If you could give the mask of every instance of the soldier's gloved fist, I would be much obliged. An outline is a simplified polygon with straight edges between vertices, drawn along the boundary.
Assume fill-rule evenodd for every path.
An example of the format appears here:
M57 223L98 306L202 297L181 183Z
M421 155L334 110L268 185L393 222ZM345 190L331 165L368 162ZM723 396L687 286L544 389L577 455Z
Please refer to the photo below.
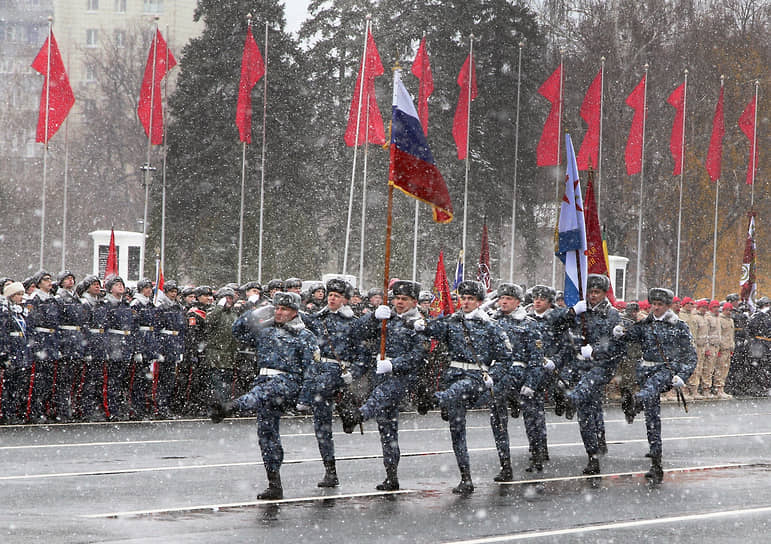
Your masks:
M529 398L533 397L535 391L531 388L525 385L523 385L520 391L520 395Z
M483 376L483 380L485 384L486 387L490 389L494 386L494 381L492 377L488 374L486 372Z
M307 412L311 410L311 407L305 404L301 403L297 403L296 405L296 409L301 412Z
M254 304L258 303L260 298L258 294L253 294L249 296L247 300L251 303Z
M617 325L613 328L612 333L613 337L617 339L622 337L625 333L625 329L621 324Z
M393 366L391 360L387 358L382 359L378 355L376 370L376 374L383 374L392 372Z
M553 360L548 358L545 358L543 366L547 371L552 372L555 370L556 366Z
M134 360L135 362L140 364L143 362L143 358L142 354L138 353L134 355Z
M684 381L677 375L675 375L672 379L672 386L679 389L685 385Z
M579 315L587 311L587 305L585 300L579 300L573 307L573 309L576 315Z
M385 320L390 319L391 315L391 310L389 306L385 305L381 305L376 308L375 313L375 317L380 320Z
M346 371L341 374L341 377L343 381L346 385L350 385L353 381L353 377L351 373L348 371Z
M424 331L426 327L426 323L424 319L418 319L413 322L413 329L419 332L423 332Z
M593 349L591 345L588 344L581 347L581 354L584 359L592 359Z

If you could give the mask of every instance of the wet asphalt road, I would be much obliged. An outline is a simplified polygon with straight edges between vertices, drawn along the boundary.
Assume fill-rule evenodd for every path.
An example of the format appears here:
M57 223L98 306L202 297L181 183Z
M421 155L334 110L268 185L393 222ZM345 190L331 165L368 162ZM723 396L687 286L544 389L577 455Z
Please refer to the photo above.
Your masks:
M617 405L605 406L609 453L601 460L602 478L579 477L586 460L576 423L547 414L551 460L540 475L525 473L527 445L520 419L509 420L516 481L502 486L491 481L498 468L486 411L469 413L469 438L475 494L459 498L450 491L459 478L446 425L435 412L425 416L405 412L400 420L400 493L376 493L374 486L384 478L381 451L375 423L365 423L365 435L335 433L341 487L325 491L315 486L323 473L310 418L296 417L281 420L286 457L282 472L286 500L274 504L258 503L254 496L266 485L253 419L228 420L218 426L202 420L108 424L0 427L0 542L174 542L197 543L228 542L304 543L321 542L605 542L768 542L771 519L771 398L692 403L688 415L672 403L663 406L665 483L649 488L641 474L649 467L643 420L627 425Z

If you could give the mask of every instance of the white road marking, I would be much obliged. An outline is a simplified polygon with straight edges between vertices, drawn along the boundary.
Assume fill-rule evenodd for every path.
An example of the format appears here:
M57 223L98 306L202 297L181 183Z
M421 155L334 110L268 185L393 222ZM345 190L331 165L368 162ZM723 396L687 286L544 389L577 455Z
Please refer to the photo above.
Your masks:
M390 495L419 493L418 490L403 489L395 491L384 491L314 496L265 501L261 500L245 502L187 506L183 507L105 513L81 515L80 518L111 518L171 513L177 512L214 511L229 508L237 508L253 506L285 504L355 498L376 497Z
M631 521L607 523L562 529L535 531L475 539L453 541L449 541L445 544L488 544L569 535L591 533L605 530L635 528L656 525L662 525L693 521L701 521L705 520L767 513L771 512L771 505L761 507L701 513Z
M47 444L26 445L6 446L0 446L0 450L38 449L52 449L76 447L111 446L135 445L142 444L163 444L168 443L191 442L191 439L169 439L167 440L124 441L97 442L81 443Z

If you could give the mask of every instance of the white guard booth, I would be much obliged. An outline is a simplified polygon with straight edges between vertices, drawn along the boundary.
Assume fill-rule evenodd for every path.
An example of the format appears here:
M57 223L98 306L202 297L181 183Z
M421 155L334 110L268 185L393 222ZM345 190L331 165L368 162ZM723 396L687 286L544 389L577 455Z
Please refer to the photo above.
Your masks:
M626 300L626 272L629 259L625 257L616 255L608 255L609 267L609 273L614 295L617 300Z
M135 287L138 280L142 263L144 259L144 245L142 241L143 234L139 232L121 231L114 231L119 274L126 283L127 287ZM93 264L92 273L104 279L104 273L108 256L111 230L98 230L89 233L93 241Z

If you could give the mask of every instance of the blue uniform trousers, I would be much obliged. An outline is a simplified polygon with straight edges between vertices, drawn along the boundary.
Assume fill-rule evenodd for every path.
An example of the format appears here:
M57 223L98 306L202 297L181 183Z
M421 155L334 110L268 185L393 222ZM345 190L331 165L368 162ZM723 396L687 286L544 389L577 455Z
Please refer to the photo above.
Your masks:
M459 470L470 469L470 464L466 436L466 411L473 406L487 391L481 376L481 372L475 371L480 377L473 377L466 375L449 384L446 390L434 393L441 408L445 408L449 417L449 426L454 451Z
M587 454L592 455L598 454L600 449L599 445L601 440L604 440L605 433L604 418L602 403L605 385L612 379L612 372L600 367L594 367L585 371L579 371L580 379L568 396L575 406L581 435Z
M398 465L400 458L400 450L398 442L398 419L399 407L401 400L408 391L405 381L395 376L389 376L376 386L360 410L363 420L375 418L377 422L383 454L383 463L386 468L390 466L394 467Z
M646 367L638 366L637 374L640 391L636 394L643 404L645 417L647 435L651 455L660 457L662 453L661 420L660 413L660 394L670 389L673 373L663 365L657 365L653 367Z
M320 454L323 461L331 461L335 459L332 427L333 419L333 412L335 397L344 385L341 375L341 366L336 362L322 361L317 363L313 371L313 380L312 387L304 391L300 403L311 405L313 412L314 430Z
M490 422L494 440L501 465L510 464L510 442L508 430L508 396L518 394L524 380L524 367L514 366L508 367L502 364L496 364L490 369L489 373L494 382L491 398L488 391L488 396L490 411Z

